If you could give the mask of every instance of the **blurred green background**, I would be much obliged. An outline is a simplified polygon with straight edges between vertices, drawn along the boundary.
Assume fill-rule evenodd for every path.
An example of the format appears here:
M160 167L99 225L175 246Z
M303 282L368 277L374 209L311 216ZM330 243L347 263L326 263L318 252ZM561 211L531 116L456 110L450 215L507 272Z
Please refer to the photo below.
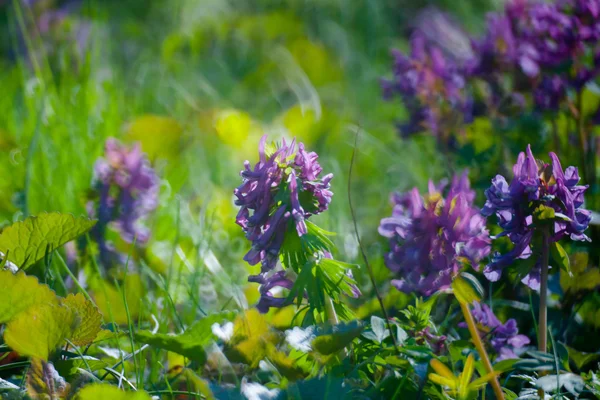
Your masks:
M256 161L259 137L267 133L270 140L296 137L319 154L325 172L334 172L334 199L329 212L314 218L321 227L337 233L338 259L361 264L348 203L348 172L357 130L359 134L352 188L359 228L375 272L383 283L388 275L381 258L387 242L377 234L378 221L390 212L388 194L450 175L431 138L421 137L406 141L399 139L394 124L405 115L400 103L383 101L378 80L391 74L390 48L406 49L408 32L420 9L433 5L452 14L471 31L482 27L484 13L495 5L485 0L467 2L395 0L240 0L96 1L0 0L0 169L0 219L5 223L44 211L58 211L84 215L95 160L102 155L105 138L113 136L127 142L140 141L162 179L160 206L152 221L152 240L146 251L152 271L166 273L178 283L172 289L203 299L205 309L218 308L230 301L232 291L248 294L236 299L242 307L257 300L256 285L245 283L250 267L241 259L250 246L234 221L236 212L232 192L239 183L244 160ZM367 300L364 312L376 309L365 269L356 274ZM201 279L209 273L214 279Z

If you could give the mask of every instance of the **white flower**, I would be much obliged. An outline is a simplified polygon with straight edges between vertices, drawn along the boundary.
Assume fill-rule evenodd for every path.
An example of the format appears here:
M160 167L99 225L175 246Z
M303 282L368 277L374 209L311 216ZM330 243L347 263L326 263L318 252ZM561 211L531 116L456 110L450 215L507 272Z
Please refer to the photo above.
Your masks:
M212 333L220 339L225 342L227 342L232 338L234 325L232 322L228 322L223 325L217 324L219 323L215 323L211 326L212 332Z
M279 389L270 389L258 383L248 383L246 378L244 377L242 381L241 388L241 392L246 399L251 400L268 400L277 398L279 394Z

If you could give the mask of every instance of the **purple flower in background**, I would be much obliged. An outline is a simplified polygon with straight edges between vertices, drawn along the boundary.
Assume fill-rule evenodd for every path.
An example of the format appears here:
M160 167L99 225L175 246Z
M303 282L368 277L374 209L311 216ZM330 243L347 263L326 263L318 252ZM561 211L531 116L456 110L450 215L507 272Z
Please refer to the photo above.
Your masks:
M559 214L553 224L550 239L553 243L566 236L578 241L590 239L583 233L587 228L592 215L589 211L582 208L584 200L584 193L588 186L578 185L579 179L577 168L570 166L564 172L556 154L550 152L551 164L536 161L529 145L525 154L521 152L513 169L514 178L509 185L502 175L497 175L492 181L492 185L485 192L487 200L482 212L486 217L495 214L503 231L498 237L507 236L514 245L512 250L503 255L495 254L491 263L484 269L484 274L491 282L500 279L503 269L519 259L527 259L533 254L532 241L537 228L534 223L534 211L541 206L549 207ZM539 290L539 272L540 266L536 265L522 281L535 290Z
M382 80L382 86L384 98L389 99L396 95L400 97L410 116L409 124L403 124L399 126L400 132L404 136L428 130L439 138L445 138L456 131L467 121L471 120L471 101L464 90L465 81L456 62L437 45L426 39L422 33L416 32L411 39L411 53L407 56L398 51L394 51L394 78L390 80Z
M490 253L490 238L485 226L485 219L473 205L475 194L471 189L466 172L461 176L455 176L445 199L442 194L445 184L434 185L430 181L428 194L422 197L417 188L405 194L393 194L392 199L394 206L392 217L382 219L378 230L381 235L390 238L391 251L385 257L386 266L400 278L391 281L395 287L406 293L415 292L421 295L428 296L439 290L449 287L455 275L460 271L463 260L467 260L477 269L480 261Z
M105 235L107 227L115 228L126 242L131 243L135 240L137 244L144 244L148 241L150 233L144 224L150 213L154 211L158 205L159 181L158 177L138 144L134 145L130 148L120 143L116 139L108 138L105 144L105 155L96 161L92 186L98 197L97 203L93 201L88 202L88 214L92 217L97 218L98 222L91 232L100 245L100 255L114 253L111 244L106 242ZM109 265L115 263L119 257L111 259L104 259Z
M288 145L284 139L282 146L275 148L269 148L266 143L267 136L262 136L259 147L259 162L252 168L247 160L241 174L243 181L241 185L235 189L236 203L240 208L235 222L242 227L247 237L252 243L252 247L243 259L253 266L261 262L261 274L249 276L249 281L260 283L261 298L258 307L261 312L266 312L269 307L279 307L285 305L285 298L277 298L272 295L272 289L277 287L289 289L293 286L293 282L284 271L273 272L277 265L282 244L290 226L300 236L307 234L306 218L327 210L333 194L330 189L332 173L321 177L322 169L318 161L318 155L314 152L307 152L303 144L299 143L296 150L295 140Z
M547 76L543 77L539 85L534 90L533 96L536 108L541 111L558 111L560 105L567 95L567 89L564 80L560 76L554 75L556 76Z
M496 361L501 361L507 359L519 358L515 352L530 343L530 339L526 336L518 333L517 323L515 319L509 319L506 323L502 324L492 311L490 307L483 303L474 302L472 313L478 329L482 337L489 342L497 354ZM465 328L467 326L464 322L458 325Z

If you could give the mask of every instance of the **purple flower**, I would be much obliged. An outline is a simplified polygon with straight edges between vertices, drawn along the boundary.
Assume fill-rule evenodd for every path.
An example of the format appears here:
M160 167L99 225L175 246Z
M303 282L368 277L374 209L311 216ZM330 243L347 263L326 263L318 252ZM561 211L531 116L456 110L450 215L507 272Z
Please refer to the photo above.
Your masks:
M391 281L395 287L406 293L416 292L427 297L439 290L449 287L454 276L460 271L463 260L468 260L476 269L481 260L490 253L490 238L485 226L485 219L473 205L475 193L471 190L466 172L461 176L455 176L445 199L442 194L445 184L441 183L437 187L430 181L428 194L423 197L416 188L405 194L393 194L392 199L394 206L392 216L381 220L379 231L381 235L390 238L391 251L385 257L386 266L400 278Z
M534 90L533 97L537 109L541 111L558 111L560 105L567 95L567 90L565 82L563 78L557 75L553 76L544 76L541 81Z
M557 155L550 152L551 164L536 161L528 145L526 153L520 153L517 162L513 168L514 178L509 185L503 176L497 175L492 181L492 185L485 192L487 200L482 212L486 217L496 213L499 225L504 230L499 236L507 236L514 245L512 250L503 255L495 254L491 263L484 269L484 274L491 282L500 279L503 269L519 259L527 259L538 249L532 249L532 240L536 231L533 215L535 210L542 206L552 208L561 217L555 219L550 237L553 243L568 235L572 240L590 240L583 232L587 229L592 214L581 207L584 201L584 193L588 186L578 185L579 179L577 168L568 166L564 173ZM535 290L539 289L539 264L522 281Z
M471 119L471 102L464 89L465 85L464 78L452 57L445 55L441 48L428 41L422 33L416 32L411 39L411 54L407 56L397 51L393 52L394 60L394 78L390 80L382 80L383 98L390 99L398 94L410 114L409 123L400 125L399 129L403 136L428 130L438 138L445 137L461 127L463 123Z
M483 303L474 302L472 311L473 317L476 323L481 336L489 342L497 354L496 362L507 359L519 358L515 352L530 343L530 339L526 336L518 333L518 327L515 319L509 319L506 323L502 324L490 308L490 307ZM459 326L466 327L466 323L460 323Z
M115 228L126 242L131 243L135 240L137 244L145 244L148 240L150 234L144 223L148 217L158 206L159 180L146 157L137 143L130 148L120 143L115 139L109 137L105 144L105 156L97 160L94 167L93 188L98 197L97 202L91 201L87 204L88 213L91 217L98 218L98 222L92 230L92 234L99 244L101 257L109 265L119 261L121 257L108 256L115 252L111 244L105 241L105 234L108 227Z
M241 174L244 182L233 192L237 198L236 203L240 208L235 222L242 227L248 240L252 241L252 247L243 259L253 266L261 262L261 274L249 276L249 281L260 283L261 298L258 307L261 312L266 312L269 307L279 307L285 305L285 298L275 298L271 290L277 287L289 289L294 285L284 271L274 272L285 236L290 233L290 225L299 237L308 233L306 219L327 210L333 194L330 190L331 174L320 177L322 171L316 152L307 152L303 144L299 142L297 150L295 140L288 145L284 139L282 146L275 148L268 148L266 144L267 137L263 135L259 147L259 162L252 168L247 160Z

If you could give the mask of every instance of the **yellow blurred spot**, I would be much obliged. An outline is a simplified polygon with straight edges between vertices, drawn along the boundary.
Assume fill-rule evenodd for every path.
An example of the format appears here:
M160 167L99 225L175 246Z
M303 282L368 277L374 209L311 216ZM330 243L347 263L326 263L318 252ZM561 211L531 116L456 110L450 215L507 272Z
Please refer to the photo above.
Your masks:
M138 117L129 123L125 128L126 138L131 141L137 141L141 143L142 149L152 161L158 158L172 159L178 156L182 147L181 141L182 137L183 129L179 122L169 117L148 114Z
M217 111L214 116L214 127L220 140L224 143L233 147L241 147L247 138L251 131L253 123L250 115L242 111L230 109L228 110Z
M288 49L299 65L309 78L313 85L320 86L339 81L342 77L342 70L337 60L334 59L323 45L319 43L312 42L306 39L300 39L293 42Z

